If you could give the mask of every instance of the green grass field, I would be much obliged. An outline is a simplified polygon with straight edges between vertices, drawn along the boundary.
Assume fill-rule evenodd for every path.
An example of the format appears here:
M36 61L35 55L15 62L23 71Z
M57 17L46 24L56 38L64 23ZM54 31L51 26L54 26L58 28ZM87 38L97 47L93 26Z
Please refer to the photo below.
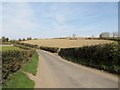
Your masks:
M4 46L0 47L0 51L2 47L2 51L15 50L20 50L20 48L13 46Z

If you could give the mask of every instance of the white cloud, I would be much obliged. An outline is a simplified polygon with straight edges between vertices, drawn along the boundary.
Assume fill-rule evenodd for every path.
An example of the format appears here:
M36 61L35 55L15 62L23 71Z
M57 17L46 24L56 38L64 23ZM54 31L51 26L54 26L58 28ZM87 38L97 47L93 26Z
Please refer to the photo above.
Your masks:
M64 24L65 20L65 18L64 14L60 15L62 14L56 13L54 17L56 22L56 23L60 24Z
M109 27L107 26L113 26L108 24L107 16L109 20L109 14L110 15L115 13L111 12L116 10L110 10L109 12L111 13L106 13L108 12L107 9L105 9L102 7L96 5L96 3L92 4L92 6L89 2L88 4L84 3L24 3L20 2L14 3L10 2L12 3L3 3L3 35L4 35L11 38L21 38L30 36L33 37L52 37L67 36L73 34L73 33L81 35L91 35L92 33L96 35L99 32L108 28L109 31ZM112 22L113 20L110 19ZM115 26L114 25L113 30ZM107 7L109 6L104 6Z
M28 3L3 3L3 14L2 12L3 16L3 22L2 20L3 26L3 35L7 36L5 35L7 35L12 38L13 38L14 34L15 35L19 37L22 36L22 37L25 36L23 37L30 35L28 34L32 35L29 33L32 29L33 31L37 26L37 24L31 20L33 20L33 19L32 17L34 13L32 9L29 5Z

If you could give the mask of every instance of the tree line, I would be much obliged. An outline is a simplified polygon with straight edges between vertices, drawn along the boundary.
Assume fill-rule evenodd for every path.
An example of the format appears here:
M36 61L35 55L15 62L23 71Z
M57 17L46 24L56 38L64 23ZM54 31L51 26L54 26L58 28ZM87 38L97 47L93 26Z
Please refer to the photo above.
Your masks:
M15 40L10 40L8 37L2 36L1 40L2 39L1 41L4 42L10 42L8 41L12 42L19 41L32 40L32 39L33 38L29 37L25 39L26 38Z
M120 37L120 32L111 32L113 33L107 32L103 32L98 36L101 38L110 38L108 37L116 38Z
M113 33L107 32L101 32L103 33L99 34L99 38L102 38L100 39L105 38L119 38L120 36L120 32L111 32ZM8 37L2 36L1 40L2 39L1 41L4 42L10 42L8 41L12 42L21 41L32 40L32 37L22 38L21 40L21 38L17 40L10 40ZM75 39L75 36L77 35L73 34L73 39ZM37 38L34 38L34 40L37 40ZM92 38L94 37L92 36L91 36Z

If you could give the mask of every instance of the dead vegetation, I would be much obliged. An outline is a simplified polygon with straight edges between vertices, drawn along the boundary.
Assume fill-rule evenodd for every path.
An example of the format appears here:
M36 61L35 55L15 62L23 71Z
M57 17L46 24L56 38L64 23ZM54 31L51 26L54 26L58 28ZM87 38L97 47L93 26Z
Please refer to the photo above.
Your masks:
M95 40L89 39L91 40L87 39L89 40L83 39L75 40L61 39L40 39L36 40L32 40L22 41L22 42L36 45L41 46L55 47L64 48L77 47L81 47L85 45L90 46L91 45L95 45L109 43L113 42L114 41L106 40Z

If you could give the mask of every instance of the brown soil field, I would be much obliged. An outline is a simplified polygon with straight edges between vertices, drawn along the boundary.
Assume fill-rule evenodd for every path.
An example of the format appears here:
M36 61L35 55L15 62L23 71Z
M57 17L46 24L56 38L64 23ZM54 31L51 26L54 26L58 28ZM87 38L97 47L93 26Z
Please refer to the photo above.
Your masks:
M61 39L38 39L36 40L32 40L22 41L23 43L27 43L36 45L41 46L56 47L64 48L77 47L81 47L85 45L90 46L91 45L95 45L109 43L113 42L115 41L105 40L89 40L83 39L75 40Z

